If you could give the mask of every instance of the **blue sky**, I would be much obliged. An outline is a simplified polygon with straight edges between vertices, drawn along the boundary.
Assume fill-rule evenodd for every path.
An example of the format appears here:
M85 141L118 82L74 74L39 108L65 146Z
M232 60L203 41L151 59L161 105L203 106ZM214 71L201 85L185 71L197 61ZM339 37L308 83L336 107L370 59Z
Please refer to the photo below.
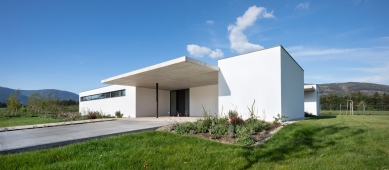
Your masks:
M219 1L150 0L134 1L103 1L39 0L35 1L3 0L0 5L0 86L25 90L48 89L59 89L77 93L106 85L99 83L103 79L183 56L189 56L216 66L219 58L227 57L254 50L283 45L286 49L304 69L306 83L326 83L354 81L376 83L389 85L389 0L375 1L371 0L313 1L290 0L280 1L260 0L250 1L225 0Z

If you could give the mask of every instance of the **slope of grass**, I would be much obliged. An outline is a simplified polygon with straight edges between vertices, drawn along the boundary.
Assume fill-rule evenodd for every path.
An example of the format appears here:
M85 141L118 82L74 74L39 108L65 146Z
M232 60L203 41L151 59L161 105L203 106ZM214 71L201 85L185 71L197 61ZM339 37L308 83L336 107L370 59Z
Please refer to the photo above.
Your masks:
M0 155L0 169L142 169L146 168L155 169L389 169L389 137L388 126L389 116L321 116L286 126L258 148L244 147L213 142L194 137L177 135L164 132L151 131L111 137L84 142L62 147L16 154Z
M0 117L0 127L8 127L13 126L30 125L39 124L50 123L54 123L59 122L70 121L66 119L42 118L44 117L27 117L19 116L17 117Z

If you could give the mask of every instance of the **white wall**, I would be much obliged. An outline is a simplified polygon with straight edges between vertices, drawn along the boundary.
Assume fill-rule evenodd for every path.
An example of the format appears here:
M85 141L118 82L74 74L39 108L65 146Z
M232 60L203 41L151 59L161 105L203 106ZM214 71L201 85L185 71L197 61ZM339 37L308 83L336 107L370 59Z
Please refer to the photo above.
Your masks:
M313 86L314 90L315 91L308 91L304 92L304 111L312 114L313 115L320 115L320 89L317 85L304 85L310 87L312 87Z
M289 117L285 120L298 119L304 117L304 71L294 60L282 47L281 50L281 95L282 109L280 115Z
M136 87L136 117L152 117L156 116L156 90L154 89L150 89L146 88ZM170 110L170 91L163 90L159 90L158 92L159 96L158 109L158 115L161 116L170 116L169 112Z
M275 116L281 112L281 60L281 51L280 46L271 48L224 59L218 60L218 66L220 70L218 78L219 112L223 110L224 114L227 114L229 110L237 110L239 114L245 118L249 118L249 112L247 107L251 107L255 98L256 115L263 119L270 121L274 120L273 116Z
M123 114L123 117L135 117L135 87L129 86L112 85L110 86L104 87L87 91L86 91L79 93L80 99L79 107L79 111L83 114L86 114L86 111L90 110L91 111L101 111L106 114L111 114L109 115L115 116L115 112L120 110ZM126 90L126 94L127 95L118 97L102 99L87 101L81 101L81 97L86 96L103 93L115 91L119 90L123 90L124 89Z
M190 112L190 116L193 117L203 116L203 107L213 115L218 113L218 85L209 85L211 86L206 86L190 88L189 91Z

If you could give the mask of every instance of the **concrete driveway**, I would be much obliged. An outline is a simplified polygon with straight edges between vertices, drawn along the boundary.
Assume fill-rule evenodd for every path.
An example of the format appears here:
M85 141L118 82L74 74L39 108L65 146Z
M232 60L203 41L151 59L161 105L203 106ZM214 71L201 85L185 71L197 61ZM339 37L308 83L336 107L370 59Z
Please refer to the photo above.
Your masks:
M51 127L13 131L0 132L0 153L4 154L7 153L15 153L25 151L47 148L60 146L76 142L97 138L115 135L135 132L147 130L153 130L159 127L178 122L187 121L193 121L198 118L174 118L166 117L164 118L133 118L121 119L113 121L90 123Z

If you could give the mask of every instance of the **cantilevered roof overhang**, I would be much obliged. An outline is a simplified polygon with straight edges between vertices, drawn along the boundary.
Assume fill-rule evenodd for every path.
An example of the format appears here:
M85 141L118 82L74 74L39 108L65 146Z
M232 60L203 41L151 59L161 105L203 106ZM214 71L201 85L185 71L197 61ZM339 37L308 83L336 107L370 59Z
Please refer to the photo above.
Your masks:
M154 89L157 82L160 90L174 90L185 89L209 85L214 85L218 83L218 75L219 67L208 64L185 56L179 58L168 61L144 68L123 74L106 79L105 79L100 82L106 84L123 85L141 87L150 88Z
M304 91L306 92L315 91L314 87L311 85L304 85Z

